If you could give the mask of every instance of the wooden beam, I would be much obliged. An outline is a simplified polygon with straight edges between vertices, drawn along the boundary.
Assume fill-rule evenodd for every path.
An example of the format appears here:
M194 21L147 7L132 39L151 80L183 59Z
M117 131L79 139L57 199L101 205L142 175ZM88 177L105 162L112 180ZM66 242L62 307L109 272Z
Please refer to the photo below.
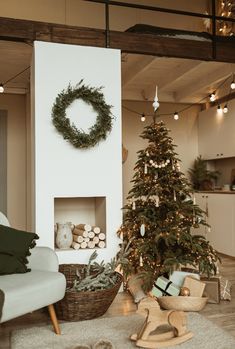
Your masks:
M131 65L131 67L126 71L122 80L122 87L124 87L128 84L130 83L141 74L152 66L157 59L156 57L150 56L144 56L146 57L139 56L137 61Z
M180 90L176 93L175 98L176 102L179 102L189 96L193 95L197 92L203 89L203 88L210 87L229 76L235 69L235 65L229 65L223 64L220 68L207 74L202 75L200 79L198 79L195 81L192 80L189 84L185 86ZM210 92L208 88L208 94Z
M187 60L189 61L181 61L179 65L178 64L177 69L175 68L170 71L165 75L163 80L160 81L159 85L158 85L161 90L167 89L172 83L173 82L177 82L185 78L185 76L191 73L199 68L203 63L204 62L192 60Z
M186 39L158 36L151 34L141 34L125 32L110 31L110 47L122 50L123 52L143 54L157 56L174 57L209 61L213 60L226 62L235 62L235 46L233 41L227 42L217 42L217 58L213 59L212 54L212 43L207 41L190 40ZM100 47L105 47L106 43L105 38L105 30L80 27L70 26L50 23L0 17L0 40L24 41L28 41L32 42L36 40L61 43Z

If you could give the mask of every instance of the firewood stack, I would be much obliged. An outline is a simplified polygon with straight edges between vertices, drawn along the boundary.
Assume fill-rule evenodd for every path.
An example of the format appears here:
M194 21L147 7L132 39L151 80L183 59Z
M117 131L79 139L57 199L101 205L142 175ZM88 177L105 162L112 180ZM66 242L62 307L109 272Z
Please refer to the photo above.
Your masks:
M88 249L100 248L104 248L105 246L105 241L106 237L104 233L102 233L100 228L97 226L92 226L88 224L79 224L74 226L73 233L73 240L72 247L76 250L90 248Z

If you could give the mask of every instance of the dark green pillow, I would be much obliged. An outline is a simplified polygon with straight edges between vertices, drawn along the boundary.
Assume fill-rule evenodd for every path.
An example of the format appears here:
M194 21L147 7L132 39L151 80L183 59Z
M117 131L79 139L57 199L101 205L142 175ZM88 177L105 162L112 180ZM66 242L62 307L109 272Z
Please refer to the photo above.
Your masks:
M31 255L29 249L33 248L36 244L35 240L39 238L37 234L33 233L26 232L2 225L0 225L0 253L4 253L15 257L19 262L24 264L27 272L26 264L28 263L27 256ZM17 269L20 266L18 265Z
M26 265L22 262L15 256L11 254L3 253L0 252L0 275L10 274L19 273L25 273L28 271Z

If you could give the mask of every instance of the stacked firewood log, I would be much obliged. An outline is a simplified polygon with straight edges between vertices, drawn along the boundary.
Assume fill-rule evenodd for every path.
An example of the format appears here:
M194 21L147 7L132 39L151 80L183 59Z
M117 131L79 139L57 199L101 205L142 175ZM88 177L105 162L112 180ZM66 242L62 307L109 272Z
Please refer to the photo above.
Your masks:
M79 224L74 226L73 232L73 240L72 247L76 250L90 248L88 249L99 248L104 248L106 244L105 243L106 237L105 235L98 226L92 226L88 224Z

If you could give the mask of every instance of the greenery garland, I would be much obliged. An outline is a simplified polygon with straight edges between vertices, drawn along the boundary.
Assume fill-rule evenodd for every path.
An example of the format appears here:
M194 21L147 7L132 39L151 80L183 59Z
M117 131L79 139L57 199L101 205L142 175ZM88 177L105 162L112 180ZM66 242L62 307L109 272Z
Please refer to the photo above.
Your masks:
M82 79L77 86L73 87L69 84L67 89L61 91L56 98L55 102L52 109L52 117L53 123L57 130L62 134L64 139L67 140L77 148L89 148L95 146L100 140L104 140L107 138L107 134L112 130L112 121L113 117L111 111L112 106L107 104L106 104L103 93L101 91L102 87L97 88L88 86L82 83ZM72 103L75 99L81 99L88 104L92 106L97 115L96 122L93 126L89 128L89 133L85 133L84 131L78 129L75 125L70 123L70 119L66 115L66 110Z

